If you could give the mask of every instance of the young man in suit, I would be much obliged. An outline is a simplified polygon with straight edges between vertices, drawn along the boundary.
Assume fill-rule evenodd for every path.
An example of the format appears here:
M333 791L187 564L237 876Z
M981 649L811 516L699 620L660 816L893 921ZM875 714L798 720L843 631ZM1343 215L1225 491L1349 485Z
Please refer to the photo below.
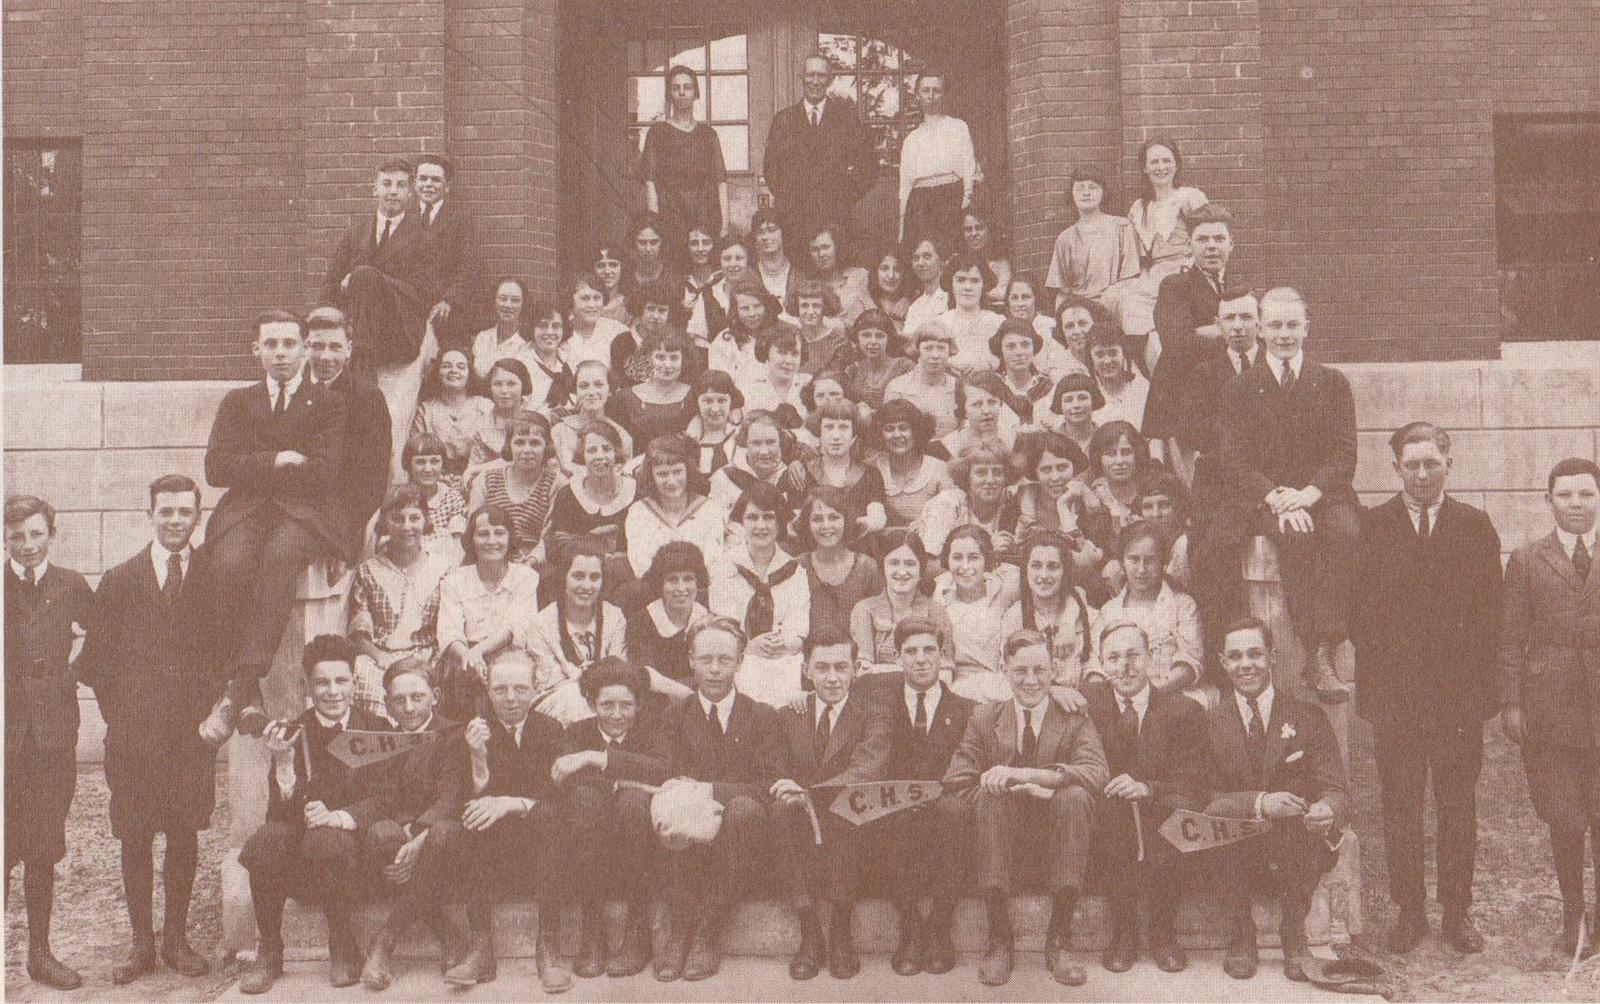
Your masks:
M941 811L937 803L921 805L871 823L863 835L870 849L863 854L865 860L884 864L899 919L899 935L890 963L898 975L950 972L956 960L950 928L967 855L967 827L958 815ZM896 623L894 638L900 673L872 673L857 680L852 691L886 711L893 727L886 776L898 780L942 781L976 704L957 694L939 679L944 637L938 626L923 617L909 616ZM925 918L921 908L922 897L931 893L931 911Z
M723 806L721 829L710 844L671 850L663 867L671 878L668 896L674 910L670 935L654 965L659 980L704 980L719 971L721 958L720 938L729 914L755 873L763 867L763 854L772 846L771 827L766 807L772 785L779 779L775 764L779 739L778 711L738 693L734 683L745 653L746 639L736 620L710 616L688 628L687 644L695 691L666 714L665 724L671 740L673 773L710 786L711 797Z
M344 397L346 420L343 458L340 465L341 493L347 510L346 523L354 537L351 553L359 555L364 545L368 524L382 503L389 486L389 461L393 446L390 413L381 391L349 370L352 348L346 318L338 308L321 306L307 316L308 370L312 384Z
M1196 366L1221 354L1223 338L1218 322L1218 304L1228 286L1226 272L1233 245L1231 214L1221 206L1210 203L1184 215L1194 253L1194 264L1161 280L1153 315L1162 350L1151 375L1150 388L1141 431L1160 457L1170 445L1180 448L1168 457L1169 465L1189 482L1193 476L1193 456L1178 439L1183 428L1183 401Z
M855 233L854 207L874 183L878 160L872 136L851 101L827 94L832 77L831 63L819 52L805 57L802 73L803 100L778 111L771 122L761 168L773 196L774 206L790 235L800 235L809 224L827 222L845 227L847 235Z
M1244 618L1223 628L1220 658L1233 692L1207 712L1215 789L1206 814L1226 817L1270 820L1273 828L1260 840L1246 840L1216 849L1213 856L1214 868L1231 910L1232 931L1223 970L1234 979L1253 978L1258 966L1256 931L1252 913L1252 894L1261 891L1280 897L1284 976L1293 981L1306 982L1304 965L1310 954L1304 923L1317 884L1338 858L1335 850L1350 819L1350 799L1340 744L1321 708L1276 690L1272 684L1274 651L1271 630L1259 619Z
M1259 303L1254 292L1241 292L1218 300L1214 322L1222 335L1222 349L1197 362L1185 384L1179 410L1181 417L1175 434L1178 444L1193 455L1192 501L1195 526L1203 528L1219 501L1222 491L1217 468L1217 420L1220 399L1224 386L1254 366L1261 355Z
M381 818L363 832L370 856L396 893L385 922L370 947L361 974L362 985L371 990L385 990L392 982L392 952L407 932L419 918L434 932L441 949L441 972L459 964L467 952L466 939L441 906L439 890L419 879L419 865L428 846L452 835L440 826L459 820L461 809L453 783L452 759L459 751L460 725L436 713L440 693L427 660L409 655L389 665L383 676L386 710L400 733L432 733L434 740L417 746L386 764L387 774L382 790Z
M1600 577L1594 573L1597 511L1600 507L1600 468L1591 460L1568 458L1555 465L1548 478L1546 499L1556 523L1553 532L1514 551L1507 566L1499 659L1502 726L1508 738L1521 744L1531 801L1540 819L1549 827L1556 874L1563 903L1562 927L1554 949L1567 960L1575 953L1585 908L1584 835L1596 837L1593 851L1600 883L1600 750L1594 722L1600 709L1592 682L1600 671L1600 647L1591 628L1600 618Z
M112 972L113 983L123 985L158 967L152 912L154 838L158 832L166 835L163 870L165 913L160 959L172 970L192 977L206 974L210 965L186 941L187 917L198 858L198 832L209 826L215 795L215 753L196 732L216 696L212 600L214 585L190 543L202 516L200 489L190 477L174 474L157 478L149 487L152 542L128 560L105 573L97 589L80 662L80 677L92 686L107 727L104 764L112 834L120 841L123 884L132 931L132 951Z
M493 943L493 908L499 892L509 882L525 885L530 877L537 886L539 924L535 961L541 985L547 993L560 993L571 987L572 975L560 957L559 943L565 858L552 765L561 751L561 726L553 719L533 711L535 669L531 657L521 648L504 649L489 665L486 683L491 712L473 719L464 729L465 769L458 772L456 803L463 806L453 866L456 874L464 874L471 947L465 960L445 974L446 983L459 988L493 980L498 975Z
M459 200L449 201L453 164L439 154L425 154L416 159L413 180L419 220L434 246L432 252L438 271L439 298L431 307L427 316L441 345L466 347L479 329L478 324L484 312L481 265L472 217Z
M1175 919L1186 864L1177 850L1157 833L1172 808L1199 810L1210 783L1206 723L1201 707L1183 694L1161 692L1149 680L1149 640L1142 627L1129 621L1113 619L1097 628L1097 648L1105 681L1093 680L1082 685L1089 713L1101 738L1111 779L1105 787L1096 829L1096 871L1102 875L1111 913L1112 941L1101 958L1105 969L1115 972L1130 970L1138 955L1137 909L1141 897L1148 904L1150 952L1161 970L1174 973L1186 968L1187 958L1176 942Z
M247 735L260 735L268 720L261 702L259 679L267 674L292 613L299 578L309 562L330 555L354 561L345 507L339 502L340 469L344 459L345 409L344 399L312 384L304 374L306 322L284 311L269 311L256 319L254 353L265 371L262 382L229 391L222 400L210 434L205 459L206 481L227 490L207 523L205 553L218 580L218 611L227 613L218 635L229 640L232 648L221 661L229 689L200 727L200 734L214 748L221 747L236 726Z
M1267 291L1260 303L1266 360L1224 386L1219 411L1220 474L1225 494L1206 533L1199 571L1215 584L1214 623L1225 623L1243 613L1242 553L1249 538L1263 534L1274 542L1288 610L1305 653L1306 680L1326 704L1350 700L1351 686L1339 677L1335 664L1337 647L1348 635L1348 609L1360 554L1359 506L1353 486L1357 447L1354 401L1349 383L1339 371L1307 359L1303 348L1310 329L1306 306L1299 293L1286 286Z
M1476 791L1483 755L1483 722L1497 712L1496 666L1503 591L1500 540L1487 514L1445 492L1452 461L1450 435L1428 422L1412 422L1389 439L1402 491L1363 513L1361 590L1352 624L1356 662L1356 712L1373 726L1374 752L1383 799L1385 857L1399 917L1386 938L1389 949L1399 955L1415 947L1428 930L1424 876L1424 808L1430 772L1437 826L1437 895L1443 911L1442 935L1458 952L1481 952L1484 942L1469 917L1476 846Z
M430 338L429 313L441 297L440 270L435 242L411 205L412 164L402 159L391 159L380 164L373 185L374 213L359 215L332 250L320 295L321 303L341 307L349 321L357 369L374 380L388 403L393 430L410 430L420 388L422 370L437 351L437 338ZM405 439L397 434L390 469L399 473L398 452Z
M392 731L389 721L353 706L355 648L338 635L320 635L305 646L302 662L312 706L294 719L271 723L263 734L272 759L266 822L251 836L239 853L239 862L247 870L258 933L257 956L242 973L238 989L247 995L268 992L283 971L282 916L287 898L321 901L327 920L331 986L344 987L356 984L363 964L349 913L366 869L361 832L379 820L382 804L378 770L347 768L328 747L341 731Z
M807 807L807 788L816 785L848 785L884 779L891 747L891 724L888 715L851 691L857 670L855 646L848 638L826 630L810 635L804 644L805 676L813 687L802 708L787 708L779 712L779 779L770 786L772 823L777 840L778 866L801 920L802 940L789 968L792 979L803 980L816 976L823 963L824 939L817 908L819 890L831 904L830 930L826 941L828 970L834 978L848 979L860 971L853 935L854 902L860 886L863 843L855 826L829 812L829 797L819 796L812 807L821 831L822 844L816 844Z
M81 976L55 958L50 947L55 865L65 854L66 821L76 786L75 750L79 723L75 671L70 659L76 635L89 622L93 593L81 574L48 562L56 531L55 510L40 498L14 494L5 500L3 518L7 558L5 593L5 814L4 833L7 894L13 869L21 862L28 924L28 974L33 981L55 989L70 990L81 986Z
M1012 973L1013 942L1009 911L1017 844L1029 830L1039 834L1048 857L1052 909L1046 944L1046 963L1058 983L1081 987L1087 973L1069 954L1072 916L1087 867L1098 796L1109 780L1104 750L1087 715L1063 710L1049 695L1054 669L1049 641L1038 631L1023 629L1013 633L1002 647L1003 665L1013 700L988 703L975 711L945 775L946 796L940 807L971 816L977 832L979 884L988 910L988 948L978 972L984 985L1004 985Z
M553 765L553 778L562 790L584 920L575 974L586 979L606 974L622 978L640 973L650 962L653 946L647 915L650 888L657 858L649 794L639 788L618 786L617 781L660 786L671 774L671 747L662 725L647 670L610 655L587 667L579 681L582 694L595 716L567 725L561 755ZM618 952L608 959L609 943L603 916L604 893L620 884L628 904L628 915Z

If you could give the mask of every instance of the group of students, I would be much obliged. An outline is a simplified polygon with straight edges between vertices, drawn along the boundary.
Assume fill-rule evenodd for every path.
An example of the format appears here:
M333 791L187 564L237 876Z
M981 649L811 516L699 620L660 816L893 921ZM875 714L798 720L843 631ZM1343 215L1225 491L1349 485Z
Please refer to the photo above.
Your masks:
M1177 182L1177 146L1163 140L1140 151L1151 190L1129 229L1100 212L1104 176L1074 176L1079 222L1062 236L1045 283L996 263L982 215L914 213L905 243L865 269L847 265L840 225L762 208L747 237L647 212L554 302L533 302L518 279L495 284L492 326L474 333L475 245L441 157L379 167L374 210L341 238L315 311L263 313L252 335L264 379L225 395L205 455L205 480L224 491L194 552L202 498L193 480L169 475L151 485L152 546L106 575L94 596L77 574L45 565L54 514L40 499L8 500L7 679L7 861L26 863L31 974L54 987L78 981L48 950L50 879L71 792L70 681L94 685L108 723L106 769L135 938L118 983L156 966L150 899L152 834L168 834L163 959L179 972L204 971L182 937L196 833L210 816L213 752L235 732L262 737L273 756L269 821L244 849L261 942L242 987L264 992L281 969L283 900L307 896L327 908L334 985L388 986L394 941L418 918L439 932L448 982L462 986L494 976L490 901L510 875L536 875L542 915L537 967L548 991L571 984L554 942L565 898L584 902L579 975L639 973L653 954L643 916L657 876L668 885L672 936L654 959L661 979L714 974L728 910L771 861L803 920L794 976L856 971L849 924L862 862L899 861L897 972L949 970L953 897L972 875L989 903L990 945L979 974L993 984L1009 975L1011 863L1034 860L1042 832L1054 905L1048 965L1064 984L1085 979L1066 951L1072 911L1093 855L1114 899L1110 969L1133 964L1135 891L1151 891L1151 953L1164 970L1184 967L1171 927L1182 857L1153 833L1174 808L1273 820L1272 838L1214 854L1231 898L1230 975L1256 969L1248 891L1261 871L1285 898L1286 973L1302 974L1305 908L1349 814L1341 755L1319 707L1272 689L1273 636L1247 613L1243 568L1260 536L1273 544L1309 690L1329 705L1352 696L1334 653L1350 637L1374 690L1428 654L1426 638L1398 651L1352 584L1399 553L1398 596L1433 559L1450 439L1424 422L1402 428L1392 444L1417 547L1382 549L1354 494L1355 414L1348 381L1305 355L1308 307L1295 289L1249 290L1228 274L1232 219ZM348 597L348 632L307 646L305 713L271 720L260 692L309 566ZM1581 915L1583 828L1568 797L1595 781L1590 737L1573 732L1542 746L1536 802L1555 835L1564 894L1571 890L1573 828ZM807 786L919 779L944 783L939 801L855 830L808 801ZM350 770L328 747L340 730L440 733L382 770ZM348 918L363 881L380 878L398 893L388 924L363 959ZM1471 951L1470 854L1456 838L1445 933ZM1575 461L1551 474L1551 508L1592 556L1593 495L1585 529L1562 501L1591 471ZM1435 587L1459 590L1499 620L1498 561ZM609 958L599 902L615 889L631 904L620 949ZM446 876L467 876L469 938L438 909ZM1402 927L1416 934L1421 863L1402 901ZM1534 666L1501 689L1508 707L1542 679ZM699 828L696 798L722 806L714 836ZM71 660L74 623L85 628L83 655ZM969 842L972 867L944 867ZM1152 328L1133 320L1146 293Z

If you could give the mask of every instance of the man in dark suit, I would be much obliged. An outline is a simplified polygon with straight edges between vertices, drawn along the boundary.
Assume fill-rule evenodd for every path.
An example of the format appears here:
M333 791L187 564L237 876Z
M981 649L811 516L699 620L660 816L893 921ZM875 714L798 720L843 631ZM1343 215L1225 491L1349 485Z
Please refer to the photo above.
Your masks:
M775 763L779 740L778 712L735 691L734 682L745 652L746 638L735 620L711 616L690 627L686 641L696 690L667 714L665 724L671 738L674 774L709 786L711 797L723 806L721 827L711 844L671 850L663 867L671 878L668 896L673 908L671 933L655 964L655 976L662 980L703 980L720 969L722 931L731 910L755 874L764 867L763 856L773 844L766 806L772 785L779 779Z
M382 393L371 383L349 370L352 347L344 315L337 307L318 307L307 316L308 369L312 384L344 397L346 421L343 459L340 465L341 493L347 510L345 522L354 536L352 554L361 554L368 524L381 504L388 489L393 438L390 413Z
M1049 697L1053 666L1050 643L1041 633L1025 628L1010 635L1002 649L1004 669L1014 698L1010 701L988 703L975 711L945 775L946 792L940 808L970 816L978 832L980 885L989 915L988 949L980 967L980 980L988 986L1004 985L1011 975L1013 944L1009 911L1016 843L1030 830L1042 838L1049 865L1052 910L1046 943L1046 965L1060 984L1082 986L1087 973L1069 956L1071 921L1089 859L1097 798L1109 780L1103 747L1091 721L1081 712L1067 712Z
M1568 961L1576 951L1585 908L1584 836L1600 837L1600 756L1595 725L1600 706L1593 682L1600 673L1600 646L1592 625L1600 622L1600 575L1594 574L1597 511L1600 507L1600 468L1591 460L1569 458L1557 463L1549 475L1546 497L1556 524L1553 532L1514 551L1506 568L1499 664L1502 727L1510 739L1521 744L1532 805L1550 830L1555 870L1564 907L1561 932L1554 947L1558 956ZM1593 853L1600 866L1600 839L1595 839Z
M381 818L363 832L371 860L382 865L382 877L395 888L395 896L384 924L369 949L361 975L362 985L371 990L385 990L393 981L391 964L394 947L419 918L432 930L440 944L442 973L460 963L467 953L466 940L441 905L439 890L418 879L418 867L429 841L436 843L449 834L429 832L435 827L461 818L451 758L461 752L459 724L436 713L439 695L429 663L420 657L406 656L391 664L384 673L385 707L401 733L432 733L433 741L414 747L390 762L382 789Z
M305 646L302 662L312 706L297 717L269 725L264 734L272 759L266 822L251 836L239 853L239 863L247 870L258 933L257 958L240 974L239 991L255 995L269 991L283 971L282 919L285 902L290 898L321 901L327 920L331 986L344 987L357 983L363 962L351 922L351 908L367 871L360 832L379 820L382 806L379 768L352 769L335 757L328 744L343 731L386 732L393 728L387 721L352 705L355 650L351 643L337 635L320 635Z
M397 158L380 164L374 184L375 213L360 215L341 236L330 257L320 295L322 303L341 307L349 321L356 369L374 380L389 404L392 430L409 430L415 409L424 367L437 349L437 337L430 339L429 314L441 297L441 272L435 240L421 220L421 211L411 211L411 164ZM404 437L398 436L390 468L398 470L398 452Z
M853 208L874 183L878 160L873 137L851 101L827 93L833 73L828 59L818 52L805 57L802 76L803 100L777 112L771 123L762 160L762 170L787 233L800 236L809 224L833 223L854 234Z
M465 960L445 974L445 982L458 988L496 979L492 908L504 887L536 885L539 920L535 962L541 985L548 994L569 990L573 977L560 957L559 942L566 856L558 814L558 795L550 770L561 749L561 727L553 718L531 711L535 695L533 659L520 647L503 650L488 667L487 696L492 712L469 721L461 737L467 755L453 757L458 766L456 802L463 807L455 837L442 842L455 853L436 857L429 885L438 889L448 874L460 875L467 888L467 916L472 944Z
M5 590L5 812L4 835L7 891L13 869L22 862L28 929L28 974L34 982L67 991L81 986L81 976L55 958L50 947L55 865L65 854L65 824L77 783L75 756L79 718L72 650L77 631L89 622L93 593L80 573L48 562L56 528L54 508L37 496L15 495L6 498L3 517L7 562Z
M1103 744L1109 775L1096 828L1095 870L1102 876L1111 914L1112 939L1101 960L1107 970L1120 973L1131 968L1138 955L1137 909L1141 897L1147 901L1150 952L1161 970L1174 973L1186 968L1187 958L1176 940L1175 918L1186 865L1181 854L1157 832L1172 808L1199 810L1210 784L1206 725L1203 709L1187 696L1155 690L1149 680L1149 640L1142 627L1127 620L1114 619L1098 627L1096 646L1107 682L1095 680L1082 685L1088 711Z
M1481 952L1484 943L1469 917L1476 846L1476 790L1482 762L1483 722L1497 712L1496 670L1503 587L1499 538L1486 513L1444 492L1452 461L1450 435L1428 422L1412 422L1389 439L1402 492L1363 513L1361 590L1352 625L1356 663L1356 712L1373 725L1375 759L1382 790L1385 834L1384 845L1392 898L1401 910L1388 936L1388 948L1399 955L1415 947L1427 930L1424 878L1424 808L1430 771L1437 824L1437 893L1443 912L1442 934L1459 952Z
M107 727L104 764L112 834L120 841L124 890L132 931L132 951L113 971L113 983L125 985L158 965L152 914L154 836L166 834L163 870L165 912L161 958L171 970L190 976L204 975L210 967L186 941L187 917L198 858L198 831L208 828L215 798L215 753L196 732L216 697L213 583L190 543L201 517L201 493L194 481L181 474L157 478L149 487L152 543L104 574L97 589L80 662L80 677L93 687Z
M425 154L416 159L413 179L419 219L434 246L432 252L437 268L438 301L431 306L428 316L441 346L467 347L480 328L479 322L483 318L486 295L482 287L481 261L471 215L459 200L448 200L453 166L447 158L437 154Z
M1339 677L1335 664L1336 646L1348 636L1347 613L1360 552L1358 503L1353 486L1357 443L1353 396L1347 379L1336 370L1307 359L1302 348L1310 329L1305 303L1295 289L1281 287L1266 292L1260 304L1266 351L1265 362L1225 385L1220 404L1218 427L1220 471L1225 493L1202 543L1198 571L1215 583L1213 623L1226 623L1243 612L1242 553L1249 538L1263 534L1274 542L1288 610L1304 649L1307 681L1325 703L1349 701L1350 685Z
M781 777L769 789L774 832L777 839L778 866L801 920L802 940L790 964L790 977L801 981L816 976L823 962L824 940L817 908L818 892L831 903L830 929L826 942L828 970L835 979L852 978L860 969L853 938L854 903L860 887L863 843L855 826L829 811L829 798L819 795L814 806L822 843L815 842L806 791L807 787L857 784L884 779L891 746L891 719L877 707L851 693L857 666L853 642L826 629L808 636L804 645L805 675L813 687L803 709L791 708L779 712L779 749L777 764Z
M657 856L649 792L633 785L661 786L670 776L672 753L645 667L607 656L590 665L579 680L580 690L595 716L566 726L562 753L553 766L553 776L565 795L565 818L584 918L576 974L587 979L607 974L621 978L638 974L650 963L653 944L647 916L648 900ZM604 894L620 885L629 907L618 953L608 959L609 943L603 916Z
M309 562L327 556L355 560L345 507L339 503L345 432L344 398L312 385L304 375L306 323L284 311L270 311L257 318L254 353L266 372L262 382L229 391L222 400L210 434L205 460L206 481L227 490L207 523L206 556L219 582L217 610L228 612L219 636L229 639L232 648L221 661L229 690L201 726L201 736L214 748L222 746L236 725L246 734L259 735L267 723L258 682L267 673L291 616L299 577Z
M1191 519L1196 528L1204 528L1223 493L1217 468L1217 417L1223 389L1229 382L1254 366L1261 355L1259 303L1254 292L1242 292L1217 302L1215 322L1222 334L1223 344L1195 365L1185 385L1179 410L1181 417L1175 434L1178 444L1193 455L1193 479L1191 491Z
M863 858L884 865L899 918L899 936L890 964L899 976L949 972L955 963L951 926L967 855L966 830L958 816L939 810L936 803L912 808L874 822L864 832L870 849ZM924 617L905 617L896 624L894 635L900 673L872 673L856 681L854 690L886 711L894 728L886 775L892 779L942 782L976 704L957 694L940 680L941 653L946 642L939 628ZM920 907L922 897L931 893L931 911L925 918Z
M1271 829L1261 838L1242 841L1216 849L1212 855L1214 868L1230 909L1232 930L1223 970L1234 979L1253 978L1259 966L1252 909L1253 893L1269 893L1281 900L1280 932L1286 978L1305 983L1305 961L1311 957L1304 924L1317 884L1337 860L1336 850L1350 817L1350 796L1340 744L1321 708L1277 690L1272 684L1274 651L1271 630L1259 619L1244 618L1223 628L1220 657L1232 691L1207 712L1215 789L1207 815L1271 821Z
M1165 451L1168 439L1178 437L1182 430L1184 398L1194 367L1222 352L1222 335L1218 323L1218 303L1226 288L1226 270L1233 244L1231 234L1232 217L1222 206L1208 204L1184 215L1195 257L1194 264L1161 280L1153 315L1162 350L1152 375L1141 431L1148 442ZM1187 479L1192 478L1192 457L1184 451L1167 459L1175 471Z

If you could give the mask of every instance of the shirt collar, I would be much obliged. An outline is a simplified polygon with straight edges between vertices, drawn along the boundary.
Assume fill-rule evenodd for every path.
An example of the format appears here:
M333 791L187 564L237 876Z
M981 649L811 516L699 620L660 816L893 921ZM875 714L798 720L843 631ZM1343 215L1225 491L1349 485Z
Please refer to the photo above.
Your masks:
M1132 696L1133 705L1141 724L1147 715L1152 692L1152 688L1147 680L1145 685L1139 692ZM1120 713L1126 700L1120 693L1116 695L1118 712Z
M1254 366L1261 350L1258 344L1253 344L1242 353L1237 353L1231 348L1227 349L1231 361L1242 355L1244 362L1244 368L1248 369Z
M500 722L501 726L506 729L511 736L515 744L520 747L523 733L528 719L525 717L522 721L513 726Z
M152 541L151 550L152 564L159 579L165 576L172 553L157 541ZM180 566L186 570L193 552L192 545L187 545L181 551L177 552L180 562Z
M8 559L14 573L19 579L26 580L28 574L27 569L22 566L13 560ZM47 559L36 566L34 570L35 582L40 581L44 576L49 566Z
M1303 350L1289 360L1285 361L1269 353L1267 356L1267 360L1274 376L1281 385L1283 378L1283 368L1286 363L1290 366L1296 378L1300 377L1303 369L1304 361Z
M302 369L296 373L289 381L280 385L275 379L269 376L266 378L269 394L275 404L279 387L285 390L291 399L299 389L304 378L306 370Z
M836 704L831 706L834 713L829 727L837 727L849 700L848 694L845 699ZM820 722L824 710L830 707L818 697L813 713L813 727L817 726Z
M442 211L444 204L444 199L442 198L431 206L419 202L419 210L426 221L431 224Z
M924 701L925 711L930 723L942 696L942 688L937 682L926 691L919 691L907 684L903 687L906 706L910 716L914 721L917 702L919 694L926 694Z
M717 707L720 722L724 730L728 728L732 709L737 695L737 690L733 689L721 701L713 702L702 694L697 692L697 696L700 702L703 711L709 720L710 710L713 706Z
M1399 494L1414 526L1417 524L1419 514L1424 507L1403 491ZM1445 497L1443 492L1437 499L1426 507L1431 524L1436 524L1437 516Z
M1013 699L1014 713L1015 711L1019 738L1027 725L1029 712L1033 712L1032 731L1036 739L1040 734L1045 716L1048 710L1048 698L1032 709L1026 708L1019 702Z
M402 212L392 217L386 217L379 211L375 212L376 228L375 233L381 233L386 222L392 221L394 227L397 228L407 215L403 209Z
M827 100L826 94L822 99L814 103L808 99L802 98L808 118L814 110L820 115L824 112Z
M1574 554L1579 535L1563 530L1558 527L1556 531L1559 540L1566 554L1570 557ZM1581 535L1586 548L1592 559L1595 555L1597 532L1600 527L1592 527L1586 534Z
M431 730L434 720L434 716L431 712L429 717L419 728L410 731L417 733L424 733Z
M327 718L313 708L313 713L317 721L323 728L330 729L337 727L343 729L348 729L351 710L348 707L342 718L336 720Z
M1269 683L1265 689L1255 698L1256 704L1260 712L1263 728L1271 720L1275 691L1273 686ZM1240 715L1241 720L1248 727L1251 717L1249 699L1235 691L1234 696Z

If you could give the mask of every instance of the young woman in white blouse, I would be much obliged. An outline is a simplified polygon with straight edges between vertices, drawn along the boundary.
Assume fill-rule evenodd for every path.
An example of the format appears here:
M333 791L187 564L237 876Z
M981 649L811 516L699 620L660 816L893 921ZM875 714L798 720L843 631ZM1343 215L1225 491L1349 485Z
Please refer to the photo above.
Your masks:
M905 138L901 150L899 196L902 237L934 234L952 238L960 229L962 211L971 205L973 190L978 177L978 166L967 122L944 114L945 78L941 72L925 71L917 76L915 90L924 120Z
M724 531L723 514L702 495L690 489L691 445L686 436L666 435L652 440L646 448L638 474L639 494L628 510L624 525L628 558L636 576L642 577L649 568L657 551L669 541L682 540L695 544L703 554L712 554L720 549Z
M1016 566L997 563L990 536L983 528L969 524L957 528L945 542L942 558L946 571L939 575L933 597L944 606L954 630L955 667L952 688L957 694L977 701L1010 700L1011 690L1001 670L1002 628L1003 614L1018 598L1018 578Z
M568 326L568 336L562 347L562 356L568 367L575 371L582 362L593 360L611 364L611 343L618 335L628 335L628 327L602 314L605 302L601 279L593 274L585 274L574 278L569 287L569 300L572 312Z
M808 577L800 563L780 546L781 529L791 521L791 509L777 488L758 482L742 492L730 515L743 529L742 540L725 548L723 559L714 564L708 604L713 613L739 620L750 640L736 678L738 690L750 698L780 708L801 695L802 643L810 627L810 594Z
M986 261L979 255L964 252L951 260L945 271L944 285L950 296L951 308L940 316L940 320L955 339L955 351L949 363L957 371L970 372L995 369L995 361L989 349L989 341L1005 319L1003 315L987 309L983 305L984 292L993 285L994 277Z
M1165 277L1178 271L1192 260L1188 231L1183 215L1206 204L1208 200L1204 192L1181 183L1182 157L1177 144L1170 137L1158 136L1145 142L1139 150L1140 195L1127 212L1137 236L1141 272L1137 281L1127 284L1119 302L1121 326L1129 336L1141 337L1154 330L1153 311L1160 284Z
M914 296L904 314L901 331L906 347L910 349L918 331L929 322L937 319L949 309L951 300L943 279L945 262L950 254L948 242L935 235L925 235L908 244L905 257L909 259L914 288L912 292Z
M491 366L497 361L508 358L519 359L529 366L532 349L525 330L526 322L527 287L521 280L512 276L505 276L497 280L493 305L496 321L494 325L479 332L472 344L472 361L474 373L481 380L487 378Z

